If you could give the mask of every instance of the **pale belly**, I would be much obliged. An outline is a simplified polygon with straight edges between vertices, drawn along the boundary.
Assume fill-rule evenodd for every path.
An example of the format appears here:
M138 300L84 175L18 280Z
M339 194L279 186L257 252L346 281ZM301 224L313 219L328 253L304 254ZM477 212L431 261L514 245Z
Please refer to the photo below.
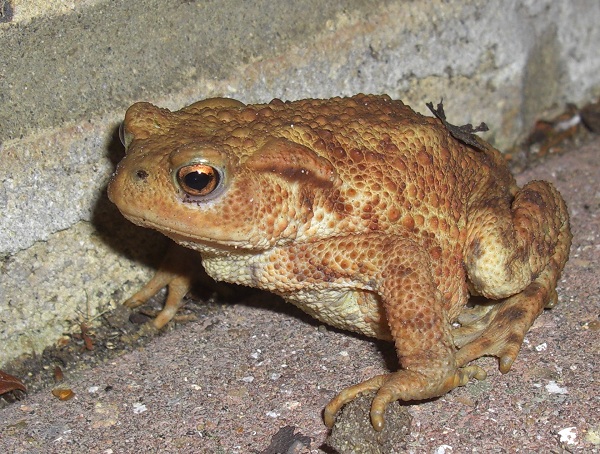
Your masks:
M316 319L326 324L337 328L360 333L370 337L386 340L392 339L383 307L380 300L375 293L358 290L345 290L337 288L323 289L299 290L292 293L277 292L288 302L293 304Z
M348 281L307 283L298 281L293 275L279 274L273 269L267 269L270 262L259 255L217 255L203 254L203 262L206 272L216 280L244 285L269 291L279 295L316 319L330 326L363 334L367 336L385 340L392 340L382 303L375 292L354 287L355 283Z

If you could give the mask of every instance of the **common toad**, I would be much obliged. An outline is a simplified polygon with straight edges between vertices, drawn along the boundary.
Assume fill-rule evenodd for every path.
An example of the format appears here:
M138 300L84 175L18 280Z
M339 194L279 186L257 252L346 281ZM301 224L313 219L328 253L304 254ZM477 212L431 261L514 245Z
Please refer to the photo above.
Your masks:
M533 181L519 189L499 151L474 135L468 143L453 137L445 120L419 115L401 102L385 96L358 95L351 98L318 99L250 105L229 99L207 99L173 113L146 103L135 103L127 112L122 131L127 156L119 163L109 186L109 197L126 217L136 224L156 229L183 246L199 251L207 273L215 279L273 291L324 323L395 343L401 369L344 389L325 407L325 423L332 427L337 411L361 392L377 390L370 413L374 429L382 430L386 405L395 400L411 401L437 397L486 374L479 366L467 364L484 355L497 356L501 372L509 371L526 333L543 308L557 303L556 284L568 256L571 237L566 206L558 191L546 181ZM160 273L150 285L128 301L129 306L139 305L160 288L172 281L169 299L154 325L161 327L171 319L190 284L190 274L199 263ZM467 307L470 295L481 295L489 302Z

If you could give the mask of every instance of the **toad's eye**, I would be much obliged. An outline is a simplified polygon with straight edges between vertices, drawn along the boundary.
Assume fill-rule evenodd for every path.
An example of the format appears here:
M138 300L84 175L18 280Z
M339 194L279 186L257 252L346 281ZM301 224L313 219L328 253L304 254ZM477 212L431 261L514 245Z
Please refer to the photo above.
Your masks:
M206 164L197 163L181 167L177 172L177 181L181 188L191 197L198 197L207 196L213 192L218 187L221 180L220 172L215 168Z

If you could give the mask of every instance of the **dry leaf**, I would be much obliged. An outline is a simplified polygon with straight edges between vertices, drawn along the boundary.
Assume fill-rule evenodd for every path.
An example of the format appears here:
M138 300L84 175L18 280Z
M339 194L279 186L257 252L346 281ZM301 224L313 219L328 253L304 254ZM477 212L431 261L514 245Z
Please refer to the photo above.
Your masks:
M55 366L54 371L54 381L57 383L59 383L63 381L64 377L64 375L61 368L59 366Z
M88 334L89 329L87 325L85 323L81 323L80 326L82 336L86 350L91 351L95 348L94 347L93 342L91 338Z
M69 388L57 388L53 390L52 389L52 394L56 397L60 399L61 401L65 401L70 399L74 397L75 393Z
M0 371L0 395L13 391L17 390L21 391L25 393L27 392L25 385L17 378L13 376L2 371Z

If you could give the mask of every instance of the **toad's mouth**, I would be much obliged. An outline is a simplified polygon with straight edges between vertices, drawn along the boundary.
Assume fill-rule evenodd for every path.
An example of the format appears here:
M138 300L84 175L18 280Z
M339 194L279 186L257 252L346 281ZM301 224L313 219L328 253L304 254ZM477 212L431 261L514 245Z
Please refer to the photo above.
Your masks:
M188 230L176 225L166 222L161 218L160 220L153 220L146 216L141 216L125 212L119 208L124 217L135 225L155 230L170 238L177 243L189 248L201 251L205 250L209 250L213 253L220 251L224 253L228 253L234 250L257 251L268 249L269 244L251 244L247 238L224 238L222 230L218 232L210 232L204 235L196 233L192 233Z

